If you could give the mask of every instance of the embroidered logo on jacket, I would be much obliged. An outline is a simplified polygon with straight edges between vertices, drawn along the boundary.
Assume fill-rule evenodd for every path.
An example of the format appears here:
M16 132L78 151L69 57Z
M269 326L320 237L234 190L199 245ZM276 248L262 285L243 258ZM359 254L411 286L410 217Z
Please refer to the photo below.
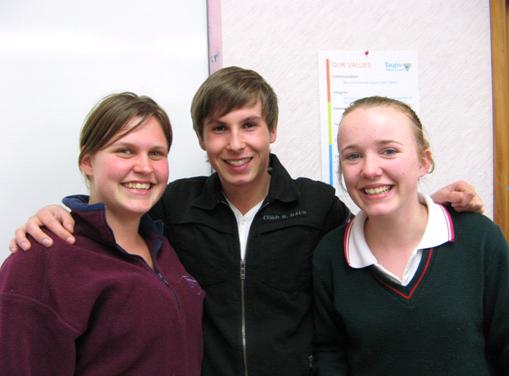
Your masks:
M181 277L185 282L191 289L197 289L197 292L199 296L201 293L201 289L198 283L194 278L189 275L182 275Z
M287 213L275 214L267 214L262 217L263 222L270 222L286 220L298 217L304 217L308 215L307 210L298 210L291 212Z

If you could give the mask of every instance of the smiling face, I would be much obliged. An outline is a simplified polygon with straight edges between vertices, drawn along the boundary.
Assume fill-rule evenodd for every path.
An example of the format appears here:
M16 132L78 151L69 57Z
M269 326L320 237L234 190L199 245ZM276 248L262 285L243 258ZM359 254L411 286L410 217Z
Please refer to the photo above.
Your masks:
M98 151L90 155L85 155L80 162L80 169L89 178L90 192L90 204L102 202L106 205L106 214L108 219L115 218L121 221L131 218L138 219L150 209L160 198L165 188L168 178L168 161L167 156L169 147L167 139L158 120L152 116L134 130L117 139L113 137L114 142L108 144ZM139 122L140 117L133 117L121 132L124 132Z
M262 113L262 106L260 100L253 105L234 110L218 118L208 118L204 120L203 134L200 138L200 145L207 153L209 161L218 174L224 191L227 196L232 192L245 191L258 195L267 190L270 178L268 171L270 148L270 144L276 140L276 130L270 131Z
M408 116L396 108L389 106L361 106L346 114L341 122L338 135L338 143L341 169L348 192L355 203L371 217L403 214L407 210L412 210L419 205L417 191L419 178L426 174L431 166L431 155L428 149L420 151L417 142L412 122Z

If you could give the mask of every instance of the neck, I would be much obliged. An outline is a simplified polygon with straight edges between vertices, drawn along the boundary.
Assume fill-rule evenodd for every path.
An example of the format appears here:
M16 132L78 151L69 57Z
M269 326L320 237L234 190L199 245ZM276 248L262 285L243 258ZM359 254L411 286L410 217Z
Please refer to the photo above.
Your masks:
M383 267L402 279L409 259L412 253L417 247L425 230L427 222L427 207L419 202L410 210L406 210L405 215L397 215L367 218L364 228L365 237L367 243L377 260Z
M139 226L141 217L137 216L133 217L129 217L125 216L120 219L120 218L106 209L106 220L114 235L118 244L119 239L134 239L138 234Z
M232 204L243 214L247 213L251 209L260 202L264 200L268 193L270 185L270 174L267 173L263 183L257 182L255 184L247 186L227 187L223 186L223 193Z
M127 252L131 254L140 256L153 269L153 263L148 246L139 232L139 228L141 217L139 216L134 216L130 218L123 217L120 219L107 210L106 211L106 220L112 231L115 238L116 243L122 247Z
M419 243L422 238L426 227L428 215L426 205L416 201L411 210L406 210L404 215L399 214L390 216L368 217L364 227L365 237L369 247L375 252L390 252L411 253Z

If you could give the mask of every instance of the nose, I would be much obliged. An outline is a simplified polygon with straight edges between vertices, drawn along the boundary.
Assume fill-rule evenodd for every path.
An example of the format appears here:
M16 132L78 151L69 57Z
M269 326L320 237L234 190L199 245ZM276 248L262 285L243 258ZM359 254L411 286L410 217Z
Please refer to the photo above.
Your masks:
M237 151L238 151L242 150L245 146L244 136L243 136L242 132L236 129L233 129L230 135L229 143L228 145L230 150Z
M144 154L139 154L136 158L134 162L134 166L133 170L138 173L142 173L147 174L151 172L152 172L152 162L148 155Z
M362 171L362 175L367 178L374 178L380 175L381 173L381 166L379 162L379 159L375 156L370 154L366 154L363 160Z

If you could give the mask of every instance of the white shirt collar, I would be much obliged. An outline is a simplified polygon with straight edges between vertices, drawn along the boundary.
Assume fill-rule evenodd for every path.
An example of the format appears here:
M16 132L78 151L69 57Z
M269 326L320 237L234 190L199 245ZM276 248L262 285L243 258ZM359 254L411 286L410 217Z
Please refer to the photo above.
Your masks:
M452 221L448 212L442 205L435 204L429 196L419 193L419 200L428 206L428 221L422 238L416 249L424 249L436 247L449 241L454 241L454 230ZM349 265L354 268L363 268L377 263L377 261L367 244L364 235L364 225L366 218L366 214L361 210L348 226L345 231L344 248L347 261Z
M251 225L253 221L255 216L259 210L262 205L263 200L258 203L247 212L244 214L241 213L239 209L232 204L227 198L226 200L229 205L235 216L237 222L239 238L241 260L245 259L246 250L248 237Z

